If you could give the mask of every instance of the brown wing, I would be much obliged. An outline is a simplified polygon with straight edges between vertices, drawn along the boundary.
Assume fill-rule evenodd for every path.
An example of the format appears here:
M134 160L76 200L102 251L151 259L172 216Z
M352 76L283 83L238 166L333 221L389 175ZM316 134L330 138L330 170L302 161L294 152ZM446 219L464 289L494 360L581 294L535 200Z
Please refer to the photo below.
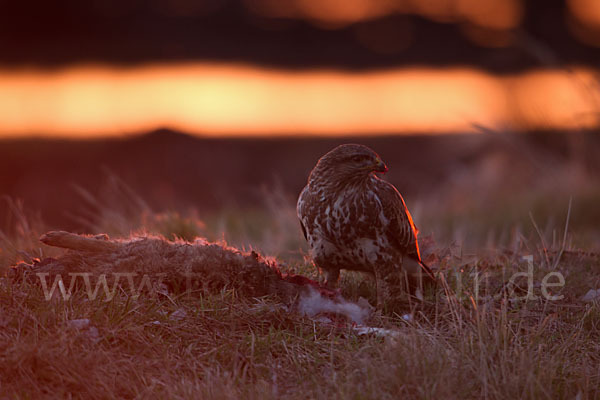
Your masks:
M393 185L383 180L379 180L378 193L384 211L384 215L390 220L386 234L388 241L402 253L412 258L418 262L426 273L433 279L435 279L432 271L421 259L417 238L418 232L411 215L401 195Z
M307 234L306 229L302 221L303 220L300 220L300 224L303 235L308 242L308 238Z
M298 218L299 218L300 223L303 235L307 241L308 239L306 228L302 220L306 212L306 203L308 200L308 187L305 187L299 196L296 209Z

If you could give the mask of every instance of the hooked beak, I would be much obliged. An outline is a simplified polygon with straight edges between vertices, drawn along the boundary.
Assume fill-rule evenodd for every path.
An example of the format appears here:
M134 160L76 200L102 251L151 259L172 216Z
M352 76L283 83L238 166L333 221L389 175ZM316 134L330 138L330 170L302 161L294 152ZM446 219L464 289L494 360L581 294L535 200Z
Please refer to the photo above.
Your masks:
M378 157L374 166L373 167L374 171L384 173L388 171L388 169L384 162Z

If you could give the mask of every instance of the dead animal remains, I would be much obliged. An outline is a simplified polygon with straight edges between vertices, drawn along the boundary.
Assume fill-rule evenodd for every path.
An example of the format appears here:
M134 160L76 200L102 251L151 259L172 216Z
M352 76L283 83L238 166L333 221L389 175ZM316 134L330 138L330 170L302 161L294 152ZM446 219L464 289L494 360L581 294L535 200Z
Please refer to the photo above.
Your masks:
M217 292L225 288L232 289L242 297L258 297L272 295L290 307L302 310L309 301L314 301L315 295L321 296L329 310L340 304L340 313L347 314L348 305L337 292L332 291L305 277L281 272L277 263L262 257L255 252L243 252L231 247L198 239L191 243L183 241L169 241L159 236L145 236L119 240L110 240L107 235L88 236L59 231L51 231L39 238L46 245L68 249L61 257L38 260L31 264L20 263L12 270L13 279L24 279L38 281L40 276L52 282L59 275L64 279L87 275L109 279L125 275L132 278L133 286L158 292L179 293L189 290L196 293ZM366 312L359 311L359 319L364 319ZM126 285L128 280L121 280L120 285ZM350 319L357 320L353 315L347 315ZM65 286L70 286L70 282L65 282Z

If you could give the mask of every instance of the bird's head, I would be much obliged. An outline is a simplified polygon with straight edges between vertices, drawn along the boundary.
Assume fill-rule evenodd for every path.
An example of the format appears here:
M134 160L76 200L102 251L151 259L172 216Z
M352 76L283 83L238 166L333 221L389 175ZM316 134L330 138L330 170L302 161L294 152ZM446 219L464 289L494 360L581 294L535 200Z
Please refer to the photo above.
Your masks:
M334 179L339 179L343 181L350 179L364 179L374 172L379 172L383 173L387 172L387 167L378 155L373 150L366 146L357 144L344 144L335 148L322 156L311 174L311 179L317 170L319 176L327 176Z

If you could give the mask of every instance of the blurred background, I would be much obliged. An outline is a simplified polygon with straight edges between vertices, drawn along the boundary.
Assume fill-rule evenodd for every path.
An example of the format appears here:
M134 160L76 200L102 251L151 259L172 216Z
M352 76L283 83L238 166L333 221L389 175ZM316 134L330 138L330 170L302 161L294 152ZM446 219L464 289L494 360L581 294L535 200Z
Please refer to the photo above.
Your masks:
M498 246L523 247L535 239L555 243L561 238L568 212L572 246L597 247L600 221L600 141L597 136L600 122L600 2L596 0L105 0L0 1L0 196L0 231L5 239L18 230L31 230L34 223L46 228L123 233L144 227L189 238L196 234L215 239L223 237L239 246L257 246L270 253L302 252L302 239L295 219L294 202L317 158L336 145L348 141L367 144L378 152L391 168L387 177L404 195L423 236L445 245L459 243L473 249Z

